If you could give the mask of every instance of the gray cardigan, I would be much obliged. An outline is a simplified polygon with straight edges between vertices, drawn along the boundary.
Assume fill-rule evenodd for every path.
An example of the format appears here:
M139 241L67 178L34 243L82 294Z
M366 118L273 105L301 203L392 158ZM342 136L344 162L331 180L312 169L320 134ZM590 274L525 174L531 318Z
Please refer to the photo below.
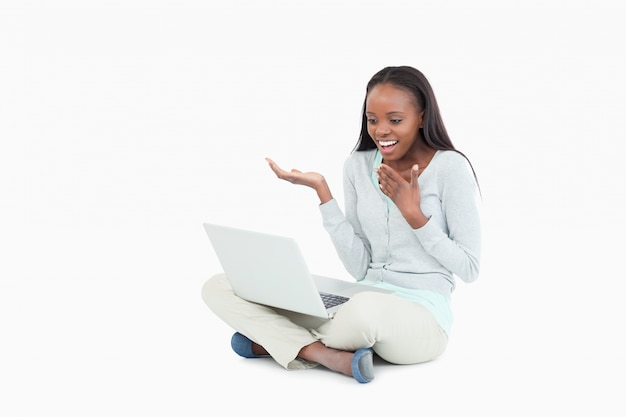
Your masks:
M419 178L422 211L430 219L422 228L414 229L407 223L399 211L371 180L377 150L353 152L345 162L344 171L345 217L336 200L332 200L320 206L324 227L328 232L340 258L348 272L359 281L364 279L373 282L383 281L393 285L411 289L430 290L449 297L455 286L454 275L466 282L472 282L478 277L481 241L478 188L470 166L466 158L454 151L438 151Z

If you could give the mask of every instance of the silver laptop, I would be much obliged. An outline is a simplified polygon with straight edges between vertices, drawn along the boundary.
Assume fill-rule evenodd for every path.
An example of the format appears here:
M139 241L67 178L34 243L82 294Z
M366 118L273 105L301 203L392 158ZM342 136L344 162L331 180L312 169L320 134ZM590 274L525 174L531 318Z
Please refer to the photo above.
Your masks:
M227 277L236 295L252 302L323 318L332 318L342 303L358 292L367 291L390 292L363 284L310 274L297 242L292 238L208 223L203 223L204 227Z

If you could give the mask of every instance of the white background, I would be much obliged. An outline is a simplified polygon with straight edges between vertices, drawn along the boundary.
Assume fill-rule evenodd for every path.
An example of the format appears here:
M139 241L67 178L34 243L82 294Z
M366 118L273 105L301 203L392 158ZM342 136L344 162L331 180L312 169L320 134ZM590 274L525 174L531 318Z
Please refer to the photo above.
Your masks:
M624 354L623 257L625 173L623 159L626 72L624 10L603 1L528 1L517 9L499 1L458 2L402 1L230 2L158 1L39 1L1 2L0 12L0 414L6 416L63 415L159 415L196 416L265 412L291 416L303 410L317 413L328 400L338 413L437 415L553 415L576 411L581 415L624 415ZM297 237L313 272L348 278L322 228L314 192L276 180L263 159L269 155L285 168L322 171L342 205L341 166L357 141L365 85L373 74L386 65L412 65L423 71L432 83L452 140L474 163L482 189L484 242L481 277L474 285L459 284L452 300L456 318L448 351L434 363L406 367L377 364L375 381L366 385L322 369L288 372L269 360L244 360L230 352L230 329L213 316L199 296L203 282L221 269L201 225L206 220Z

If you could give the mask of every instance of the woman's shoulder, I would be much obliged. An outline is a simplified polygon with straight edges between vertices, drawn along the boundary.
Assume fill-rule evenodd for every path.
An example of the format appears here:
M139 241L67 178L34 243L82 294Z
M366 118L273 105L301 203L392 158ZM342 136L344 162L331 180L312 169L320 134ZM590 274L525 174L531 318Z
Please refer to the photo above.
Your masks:
M438 150L436 154L436 158L440 161L452 165L462 163L467 163L466 158L459 152L455 150Z
M437 152L436 156L431 163L433 166L433 173L440 185L451 186L455 188L474 188L477 184L472 165L466 157L461 153L454 150L442 150Z
M453 170L454 171L460 170L461 171L471 170L470 164L468 160L464 155L457 151L453 150L438 150L432 162L435 162L435 164L440 170L447 171Z

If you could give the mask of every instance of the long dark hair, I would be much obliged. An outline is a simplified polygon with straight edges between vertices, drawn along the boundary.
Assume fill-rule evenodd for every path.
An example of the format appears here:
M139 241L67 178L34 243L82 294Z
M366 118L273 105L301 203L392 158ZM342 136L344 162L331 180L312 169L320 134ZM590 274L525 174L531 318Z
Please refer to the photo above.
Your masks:
M366 93L363 105L361 131L356 145L353 151L363 151L376 148L376 144L368 132L367 128L366 101L369 93L377 84L388 83L408 92L414 97L419 108L424 111L423 122L424 127L419 130L428 146L437 150L453 150L465 157L469 162L477 182L478 182L472 164L466 156L455 148L448 134L441 117L439 107L432 88L426 77L418 70L409 66L390 66L384 68L374 75L368 83L366 89Z

